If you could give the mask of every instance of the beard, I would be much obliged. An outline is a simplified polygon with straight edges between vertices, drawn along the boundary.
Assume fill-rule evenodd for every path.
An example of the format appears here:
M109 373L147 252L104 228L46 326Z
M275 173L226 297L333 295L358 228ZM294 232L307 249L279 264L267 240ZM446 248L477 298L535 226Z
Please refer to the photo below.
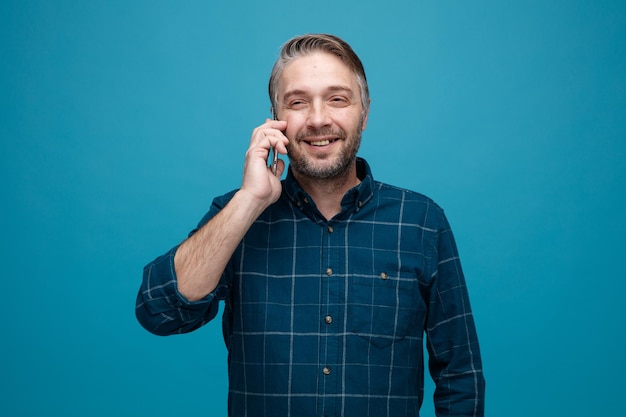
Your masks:
M317 158L313 158L298 149L289 149L288 155L291 169L300 174L307 177L320 180L337 178L347 173L354 164L356 160L356 156L361 143L362 131L360 124L357 129L352 135L348 136L342 129L334 130L327 128L316 130L309 130L299 133L296 138L296 142L300 143L304 140L309 140L323 136L332 136L338 138L342 143L342 147L338 154L321 160Z

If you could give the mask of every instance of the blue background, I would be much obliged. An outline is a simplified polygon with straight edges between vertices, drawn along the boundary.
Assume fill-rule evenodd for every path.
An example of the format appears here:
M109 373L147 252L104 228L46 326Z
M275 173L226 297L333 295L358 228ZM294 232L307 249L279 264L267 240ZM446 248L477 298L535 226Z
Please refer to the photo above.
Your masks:
M468 281L481 342L488 387L487 416L568 416L617 415L623 412L626 367L624 326L626 201L626 3L622 1L361 1L272 2L182 1L3 1L0 5L0 247L2 274L0 313L0 416L167 416L173 413L213 416L226 415L226 356L218 320L190 335L162 338L148 334L134 320L134 303L143 265L184 238L206 211L213 197L238 186L249 133L270 114L265 85L280 45L291 36L309 32L333 32L350 42L365 63L372 96L372 110L361 153L371 164L376 179L425 193L444 207L454 228ZM431 400L426 398L422 415L433 415Z

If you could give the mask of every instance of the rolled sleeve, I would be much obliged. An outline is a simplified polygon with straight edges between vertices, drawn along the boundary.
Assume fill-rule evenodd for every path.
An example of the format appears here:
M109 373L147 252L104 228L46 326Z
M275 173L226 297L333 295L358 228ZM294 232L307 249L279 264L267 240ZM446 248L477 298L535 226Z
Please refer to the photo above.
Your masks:
M174 267L174 256L178 247L177 246L144 267L143 274L143 280L137 296L136 307L136 316L138 321L146 330L158 335L166 335L190 332L202 326L215 317L218 311L218 292L225 290L220 286L201 300L190 302L178 291L176 275Z
M144 267L142 283L139 290L136 303L136 317L140 324L147 330L158 335L167 335L191 332L215 318L218 312L219 300L225 300L230 288L225 282L226 270L220 283L214 290L201 300L190 302L178 291L177 278L174 263L174 257L179 245L169 251ZM201 220L195 229L190 232L188 237L190 237L220 211L234 195L235 190L224 196L214 199L210 209Z

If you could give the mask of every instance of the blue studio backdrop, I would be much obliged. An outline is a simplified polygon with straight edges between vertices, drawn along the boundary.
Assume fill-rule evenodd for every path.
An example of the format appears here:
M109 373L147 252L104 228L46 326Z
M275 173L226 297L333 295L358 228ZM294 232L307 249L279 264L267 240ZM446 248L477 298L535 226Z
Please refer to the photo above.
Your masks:
M345 38L364 60L373 103L360 154L370 161L376 179L422 192L444 207L456 234L478 328L487 380L487 415L495 417L619 415L623 411L626 365L624 242L626 227L626 2L620 0L432 1L192 1L65 1L3 0L0 4L0 246L2 273L0 312L0 416L115 416L226 415L226 354L218 320L187 336L157 337L145 332L134 319L134 304L143 265L182 240L208 208L212 198L239 186L249 134L270 115L266 89L269 72L282 43L296 34L327 31ZM422 414L433 417L431 382Z

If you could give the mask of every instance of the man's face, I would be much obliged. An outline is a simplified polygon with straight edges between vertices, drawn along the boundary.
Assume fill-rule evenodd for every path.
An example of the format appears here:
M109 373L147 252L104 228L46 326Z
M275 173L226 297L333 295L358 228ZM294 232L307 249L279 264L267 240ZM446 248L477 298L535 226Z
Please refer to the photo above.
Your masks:
M333 178L345 174L352 165L360 144L361 132L366 128L367 116L361 102L360 89L355 74L338 58L325 52L316 52L297 59L287 65L284 69L278 82L277 114L279 119L287 121L286 135L290 141L288 150L291 168L298 174L317 179Z

